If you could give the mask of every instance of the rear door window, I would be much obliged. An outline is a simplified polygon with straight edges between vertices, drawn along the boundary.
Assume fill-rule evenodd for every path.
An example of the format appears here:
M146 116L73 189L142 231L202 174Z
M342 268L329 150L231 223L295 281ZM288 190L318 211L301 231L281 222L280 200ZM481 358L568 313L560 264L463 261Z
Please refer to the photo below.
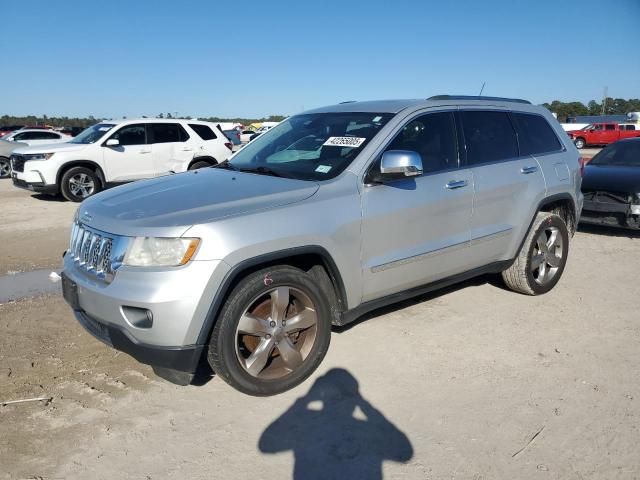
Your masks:
M189 127L203 140L210 140L218 138L213 131L209 126L200 124L189 124Z
M464 136L467 150L467 164L474 165L499 161L518 157L518 148L516 135L507 112L493 111L481 111L474 110L461 112Z
M183 142L190 137L179 124L161 123L157 123L155 124L151 124L152 136L152 143L156 144L159 143L166 143Z
M562 146L552 128L544 117L534 114L518 113L512 112L512 116L518 137L520 151L520 155L537 155L561 150Z

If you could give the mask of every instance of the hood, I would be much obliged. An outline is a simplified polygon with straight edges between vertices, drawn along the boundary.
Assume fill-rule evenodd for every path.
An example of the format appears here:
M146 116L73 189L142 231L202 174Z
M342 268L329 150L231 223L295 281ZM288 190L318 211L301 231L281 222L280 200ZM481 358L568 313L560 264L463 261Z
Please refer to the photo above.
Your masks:
M640 193L640 167L610 166L602 166L587 164L582 182L582 191L597 190L616 192L635 193Z
M20 148L15 150L14 153L19 154L49 153L68 152L72 152L82 150L88 146L88 144L57 143L51 144L42 144Z
M313 195L319 188L318 183L212 168L197 170L129 184L102 192L84 201L79 210L80 220L90 226L103 231L124 235L150 235L179 236L192 225L209 223L226 217L260 211L301 201Z
M21 147L27 146L27 144L20 142L11 142L4 140L0 140L0 156L8 156L15 150Z

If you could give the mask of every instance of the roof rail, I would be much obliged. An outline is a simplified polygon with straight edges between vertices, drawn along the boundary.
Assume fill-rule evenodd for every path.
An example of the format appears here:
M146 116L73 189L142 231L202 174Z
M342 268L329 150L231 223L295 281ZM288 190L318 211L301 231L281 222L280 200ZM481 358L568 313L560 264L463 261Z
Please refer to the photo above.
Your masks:
M478 96L452 95L437 95L428 98L427 100L474 100L495 101L508 102L526 104L531 104L531 102L523 99L506 98L502 97Z

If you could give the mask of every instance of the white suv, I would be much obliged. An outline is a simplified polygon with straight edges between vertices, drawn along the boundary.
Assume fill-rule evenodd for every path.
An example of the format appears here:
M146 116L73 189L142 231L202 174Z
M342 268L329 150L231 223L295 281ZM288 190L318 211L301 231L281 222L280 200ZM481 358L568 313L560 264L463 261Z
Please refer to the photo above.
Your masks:
M61 193L67 200L79 202L107 187L112 185L214 165L227 159L231 154L232 146L214 124L200 121L169 119L136 119L138 120L105 121L90 127L67 143L42 145L15 149L11 156L12 179L15 186L37 192L51 194Z

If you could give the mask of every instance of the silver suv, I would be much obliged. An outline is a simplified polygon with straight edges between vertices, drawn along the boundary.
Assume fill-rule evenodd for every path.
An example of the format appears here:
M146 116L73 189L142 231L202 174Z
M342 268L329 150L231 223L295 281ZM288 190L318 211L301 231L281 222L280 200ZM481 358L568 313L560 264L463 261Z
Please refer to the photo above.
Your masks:
M314 110L291 117L246 146L227 161L216 166L118 187L83 201L74 220L71 244L64 256L63 292L81 324L98 339L152 366L160 376L186 385L204 357L217 375L237 389L250 395L271 395L290 389L305 380L320 364L329 346L331 327L348 324L369 310L485 273L500 272L508 288L533 296L550 291L561 278L583 200L580 192L582 167L576 148L549 112L524 100L482 97L437 96L426 100L351 102Z

